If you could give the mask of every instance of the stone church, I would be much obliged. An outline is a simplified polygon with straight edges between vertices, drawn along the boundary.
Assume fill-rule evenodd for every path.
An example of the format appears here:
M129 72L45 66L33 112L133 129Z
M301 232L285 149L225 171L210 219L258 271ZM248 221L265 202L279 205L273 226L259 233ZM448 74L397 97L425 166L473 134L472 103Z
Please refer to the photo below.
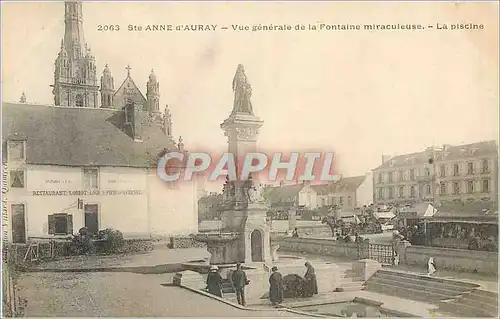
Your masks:
M152 69L146 85L146 98L132 79L130 72L131 68L127 66L127 76L119 88L115 91L114 80L107 63L99 82L97 76L96 59L85 40L83 29L82 2L65 2L65 30L64 37L61 42L61 47L55 62L54 82L53 89L55 106L121 109L126 105L132 103L140 110L148 112L155 120L159 121L163 120L167 135L171 137L171 123L170 112L166 106L164 114L160 115L159 101L160 97L159 83Z

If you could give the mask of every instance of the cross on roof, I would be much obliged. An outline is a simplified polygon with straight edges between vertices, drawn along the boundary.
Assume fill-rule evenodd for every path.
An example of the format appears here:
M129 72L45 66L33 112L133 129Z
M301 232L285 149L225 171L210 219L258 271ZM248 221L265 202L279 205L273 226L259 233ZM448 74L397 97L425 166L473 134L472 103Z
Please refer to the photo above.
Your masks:
M130 75L130 72L131 68L129 64L125 69L127 70L127 74Z

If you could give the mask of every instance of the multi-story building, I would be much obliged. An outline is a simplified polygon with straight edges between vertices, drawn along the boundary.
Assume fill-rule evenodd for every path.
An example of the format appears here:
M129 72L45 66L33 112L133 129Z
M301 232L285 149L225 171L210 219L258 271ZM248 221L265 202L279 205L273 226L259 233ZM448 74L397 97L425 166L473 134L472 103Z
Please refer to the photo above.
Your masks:
M373 199L375 205L394 204L413 204L421 202L431 202L438 207L446 203L481 202L487 207L496 207L497 203L498 179L498 150L496 141L486 141L458 146L444 145L438 148L429 146L425 151L397 156L390 158L383 157L383 163L373 171L373 184L374 190Z

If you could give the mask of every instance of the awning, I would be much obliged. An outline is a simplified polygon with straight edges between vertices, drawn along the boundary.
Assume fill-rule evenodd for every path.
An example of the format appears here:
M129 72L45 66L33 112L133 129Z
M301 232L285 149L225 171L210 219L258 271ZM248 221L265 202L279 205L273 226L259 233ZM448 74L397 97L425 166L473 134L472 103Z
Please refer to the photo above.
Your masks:
M375 212L374 214L377 219L381 219L379 218L386 219L391 219L395 217L395 214L392 212Z
M434 220L428 220L425 222L430 223L455 223L460 224L458 223L467 224L491 224L495 225L499 223L496 221L488 221L464 220L447 220L443 219L439 220L432 219Z

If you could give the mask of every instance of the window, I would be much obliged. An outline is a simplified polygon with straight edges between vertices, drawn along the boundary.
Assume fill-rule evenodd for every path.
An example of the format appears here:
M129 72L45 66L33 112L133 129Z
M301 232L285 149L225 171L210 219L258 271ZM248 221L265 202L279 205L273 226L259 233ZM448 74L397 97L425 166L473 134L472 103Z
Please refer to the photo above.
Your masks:
M393 172L388 172L388 182L391 183L393 182Z
M73 226L72 215L63 213L53 214L48 216L48 233L52 235L67 235L73 233Z
M425 172L424 173L425 175L423 176L430 176L430 169L429 168L425 168Z
M83 95L79 94L77 94L75 98L76 99L75 103L76 107L82 107L84 106L84 102Z
M446 184L444 183L440 183L440 193L442 194L446 194Z
M468 181L467 184L467 192L469 193L473 193L474 191L474 182L472 181Z
M22 170L11 170L10 173L10 187L15 188L24 188L25 186L25 178L24 171Z
M474 163L470 162L468 164L468 174L470 175L474 174Z
M427 184L426 187L426 195L431 195L432 191L431 190L431 185Z
M489 166L488 159L484 159L482 162L482 173L488 173L489 171Z
M398 172L398 177L399 181L403 181L404 179L404 170L403 172L402 170Z
M453 173L454 171L453 175L455 176L459 176L459 164L454 164L453 167Z
M415 179L415 171L416 170L412 169L410 171L410 180L414 181Z
M340 206L343 206L344 202L344 198L342 197L340 197Z
M404 188L405 187L401 186L399 188L399 196L400 198L404 197Z
M416 186L411 186L410 189L410 197L414 197L416 196L415 187Z
M383 183L383 173L379 173L378 178L378 182L379 184Z
M84 187L87 189L97 189L98 187L98 170L96 169L83 169L84 181Z
M8 151L10 160L24 160L25 158L25 142L23 141L10 141L9 143L9 147Z
M384 189L380 188L378 190L378 199L383 199L383 190Z
M482 192L484 193L488 193L489 191L489 181L488 179L484 179L482 182Z
M352 205L352 198L350 195L348 198L348 205Z
M458 182L454 182L453 185L453 190L454 194L459 194L460 192L460 183Z
M441 165L440 168L440 175L441 177L445 177L446 175L446 167L445 165Z
M393 191L394 191L393 187L389 187L388 192L389 194L388 195L389 199L392 199L393 197Z

